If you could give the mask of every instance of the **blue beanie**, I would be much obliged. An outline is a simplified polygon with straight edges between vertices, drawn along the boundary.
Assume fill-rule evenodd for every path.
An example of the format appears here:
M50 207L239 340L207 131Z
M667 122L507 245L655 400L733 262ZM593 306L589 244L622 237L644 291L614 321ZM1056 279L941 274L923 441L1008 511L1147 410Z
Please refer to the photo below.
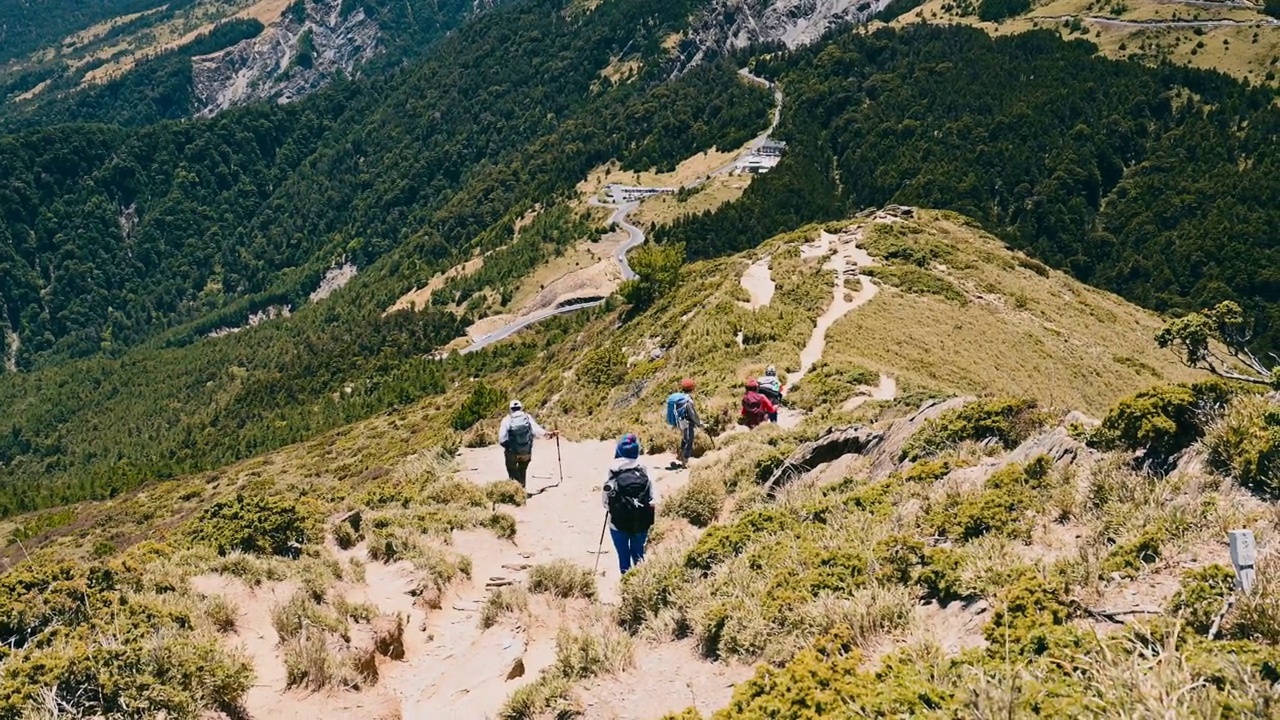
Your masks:
M639 441L637 437L634 433L628 433L621 438L616 447L615 458L623 458L638 459L641 450Z

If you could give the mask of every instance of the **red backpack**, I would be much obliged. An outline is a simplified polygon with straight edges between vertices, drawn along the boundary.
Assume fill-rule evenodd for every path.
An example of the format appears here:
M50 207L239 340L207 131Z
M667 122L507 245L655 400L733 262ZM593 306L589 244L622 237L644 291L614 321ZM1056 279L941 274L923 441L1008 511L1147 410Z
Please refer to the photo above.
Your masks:
M759 392L749 391L743 396L742 403L742 413L745 424L753 427L764 422L768 418L764 410L764 398Z

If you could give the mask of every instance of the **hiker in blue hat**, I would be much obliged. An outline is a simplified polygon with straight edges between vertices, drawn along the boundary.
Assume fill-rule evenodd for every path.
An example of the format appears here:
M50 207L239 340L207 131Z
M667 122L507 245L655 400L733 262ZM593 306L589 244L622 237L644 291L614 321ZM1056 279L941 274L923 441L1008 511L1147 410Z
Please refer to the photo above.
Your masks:
M608 513L610 535L618 555L620 570L624 574L643 559L648 533L655 520L655 510L659 497L657 488L648 469L640 462L641 446L636 434L628 433L619 440L602 494L602 502Z

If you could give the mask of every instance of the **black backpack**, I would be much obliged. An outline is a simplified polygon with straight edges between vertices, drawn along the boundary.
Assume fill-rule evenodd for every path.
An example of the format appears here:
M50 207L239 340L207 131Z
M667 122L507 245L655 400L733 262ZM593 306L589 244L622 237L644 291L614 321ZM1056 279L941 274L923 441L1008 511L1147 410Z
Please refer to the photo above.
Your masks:
M609 511L614 526L621 531L634 534L645 531L653 525L655 517L647 474L643 468L636 466L610 473L609 483L606 487Z

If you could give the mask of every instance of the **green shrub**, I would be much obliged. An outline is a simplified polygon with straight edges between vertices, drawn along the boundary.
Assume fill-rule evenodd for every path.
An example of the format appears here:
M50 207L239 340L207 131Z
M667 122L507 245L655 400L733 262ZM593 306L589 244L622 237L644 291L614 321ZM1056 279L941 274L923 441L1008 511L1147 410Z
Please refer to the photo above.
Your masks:
M661 718L661 720L704 720L700 712L694 707L690 707L678 712L668 713Z
M253 681L252 664L239 653L228 650L215 634L198 630L192 613L163 601L141 600L123 593L119 571L98 565L51 563L40 566L19 565L0 577L0 640L4 646L0 678L0 718L24 717L41 692L53 692L60 701L59 712L68 717L195 717L206 711L223 711L235 708Z
M309 540L313 532L315 521L301 510L296 503L263 496L238 494L233 497L218 501L201 512L189 526L188 534L194 542L211 547L221 556L236 551L245 553L282 556L296 554L299 548Z
M696 476L686 485L675 492L662 503L662 515L683 518L696 527L705 527L712 523L719 514L727 495L723 482L719 478L703 473Z
M971 594L966 590L962 573L963 559L961 553L951 548L933 548L925 552L923 565L916 580L923 587L925 599L932 599L944 604L957 600L967 599Z
M1215 564L1201 568L1184 571L1182 575L1181 586L1170 601L1168 610L1170 614L1180 618L1186 626L1196 633L1202 635L1207 634L1211 627L1214 617L1223 609L1225 599L1233 590L1235 583L1235 575L1232 570L1221 565Z
M612 343L606 343L597 346L585 353L582 360L575 369L574 378L587 387L606 391L620 384L627 371L627 359L619 347Z
M498 538L506 540L513 540L517 532L517 523L514 517L506 513L500 512L494 512L486 516L481 525L494 533Z
M490 501L494 504L503 504L515 506L524 506L527 500L527 492L519 483L511 480L501 480L499 481L491 482L484 486L484 490Z
M1209 465L1216 471L1236 479L1244 486L1263 493L1274 494L1280 491L1280 409L1266 397L1252 394L1243 394L1231 399L1220 417L1208 428L1203 439Z
M1016 398L978 399L961 407L950 410L927 422L904 445L899 459L918 460L936 455L965 441L994 441L1006 449L1013 449L1047 421L1047 417L1038 410L1035 400Z
M493 416L501 411L506 405L506 399L503 392L482 383L477 383L468 396L455 410L450 419L450 425L454 430L461 431L467 430L484 418Z
M952 501L943 505L930 514L929 524L939 534L956 540L969 541L989 534L1018 539L1028 538L1031 529L1027 520L1028 512L1034 507L1034 498L1025 489L988 489L961 494Z
M786 397L788 405L806 411L812 411L819 407L839 405L855 395L860 387L877 385L880 376L874 371L858 366L844 366L838 367L819 361L804 378L804 382Z
M350 524L344 522L335 525L332 532L334 540L338 547L345 550L353 547L360 542L361 536L354 530Z
M1103 571L1109 573L1120 573L1129 577L1136 577L1143 569L1161 560L1162 545L1167 533L1157 526L1146 529L1131 541L1115 545L1109 552L1102 564Z
M234 602L220 595L215 595L206 602L203 611L205 616L217 632L228 633L235 631L238 623L239 609Z
M949 462L942 460L922 460L915 463L902 474L902 479L906 482L913 483L932 484L946 477L953 468Z
M501 720L535 720L539 718L573 718L580 716L580 710L570 695L574 684L571 680L545 672L538 680L515 690L501 708L497 717Z
M1037 656L1051 654L1056 657L1070 654L1081 646L1082 639L1078 632L1068 626L1068 622L1075 614L1074 608L1066 599L1063 590L1033 576L1024 576L1020 581L1008 588L1002 595L990 622L983 628L983 635L993 648L1007 649L1016 654Z
M1215 381L1161 386L1145 390L1123 399L1108 414L1090 438L1090 445L1103 450L1144 451L1144 458L1161 466L1166 465L1173 457L1203 436L1207 417L1225 406L1230 397L1230 390L1223 382Z
M775 718L788 718L796 720L817 720L830 717L919 717L946 706L951 701L951 693L930 683L911 662L898 663L888 660L875 672L861 670L862 658L852 633L844 629L838 629L802 652L781 668L762 663L754 677L738 686L728 707L715 713L714 720L765 720Z
M955 284L933 271L912 265L892 265L890 266L872 266L861 268L863 273L908 293L922 295L933 295L961 305L968 303L968 296Z
M761 508L747 511L731 524L711 526L685 556L685 566L691 570L705 572L728 559L738 555L751 543L797 527L798 521L784 511L776 508Z
M344 636L347 631L347 622L316 602L307 592L300 590L292 595L289 600L272 608L272 624L282 642L298 636L305 629L310 627L319 628Z
M581 598L594 599L597 595L596 581L590 570L565 560L556 560L551 562L536 565L529 570L529 590L534 593L550 594L562 598Z

